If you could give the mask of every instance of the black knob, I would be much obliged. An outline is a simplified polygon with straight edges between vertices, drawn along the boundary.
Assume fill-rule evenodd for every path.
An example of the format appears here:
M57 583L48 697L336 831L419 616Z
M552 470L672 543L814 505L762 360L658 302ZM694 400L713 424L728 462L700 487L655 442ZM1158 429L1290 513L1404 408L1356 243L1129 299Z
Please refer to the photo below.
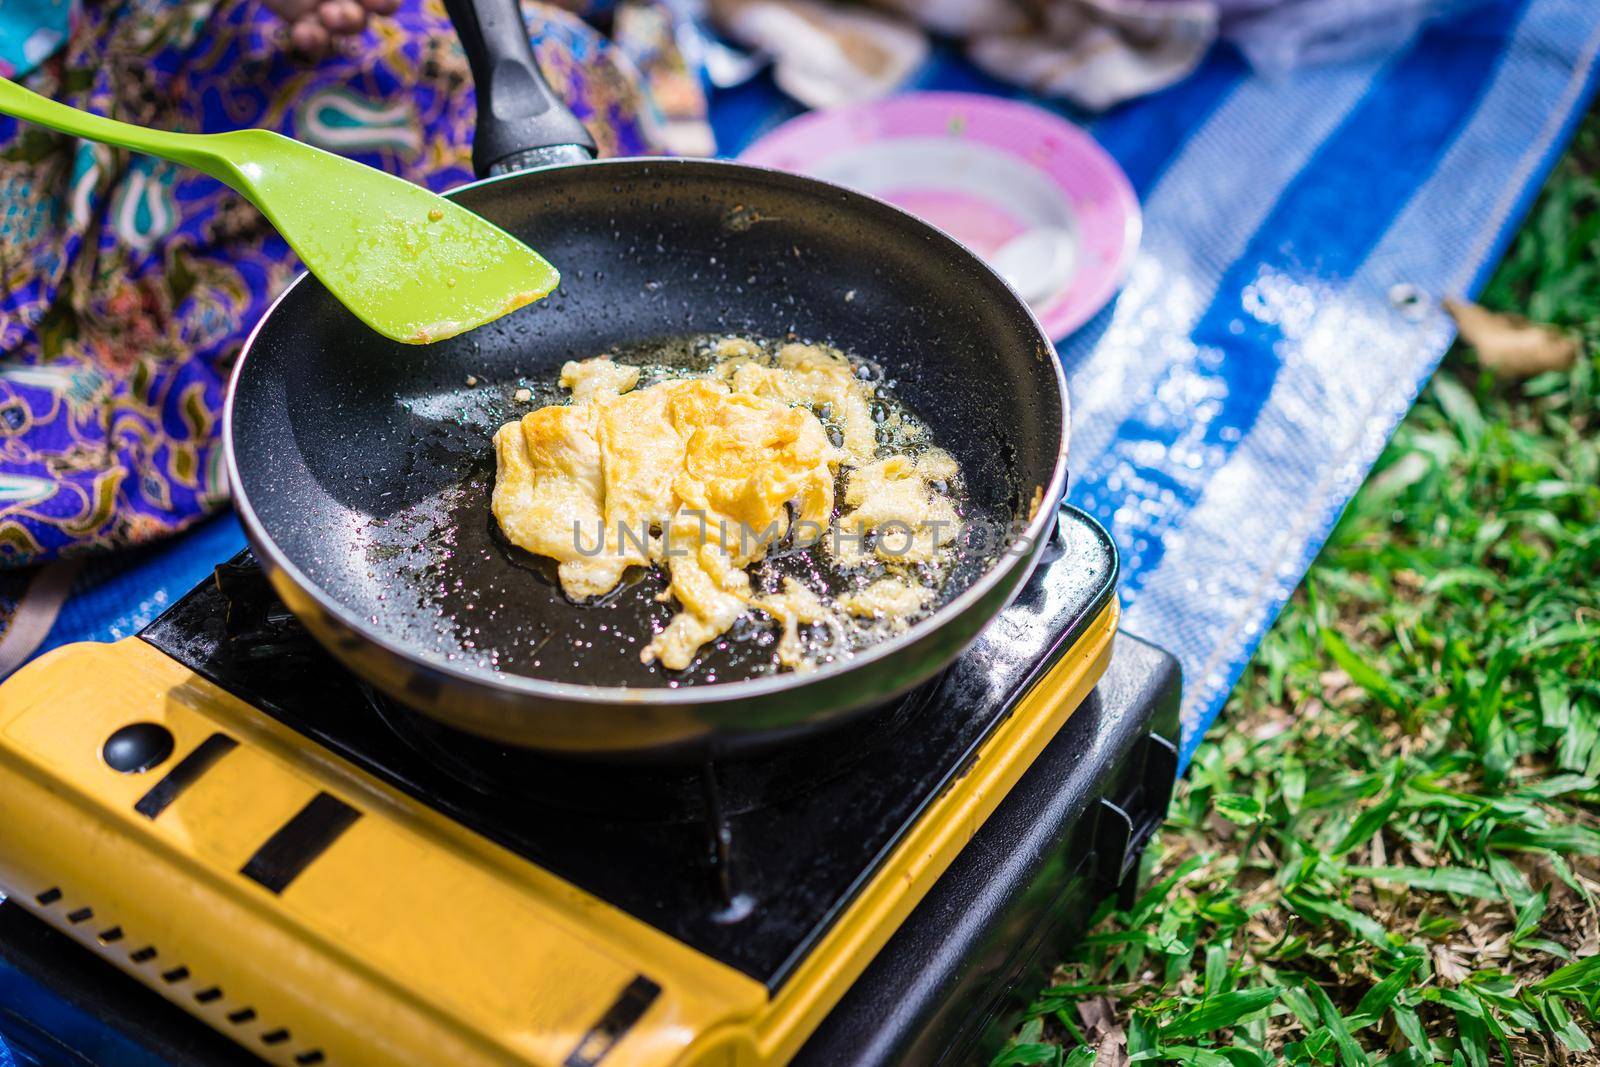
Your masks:
M103 760L114 770L128 774L144 772L160 764L172 754L175 743L172 732L158 723L140 722L121 727L108 738L102 749Z

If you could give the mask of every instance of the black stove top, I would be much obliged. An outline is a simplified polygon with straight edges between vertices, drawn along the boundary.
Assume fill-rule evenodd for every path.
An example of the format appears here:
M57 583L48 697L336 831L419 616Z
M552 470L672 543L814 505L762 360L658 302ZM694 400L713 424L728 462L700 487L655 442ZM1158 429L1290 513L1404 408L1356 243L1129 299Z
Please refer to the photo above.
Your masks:
M1117 557L1101 529L1077 511L1064 509L1056 536L1022 595L947 672L893 707L815 738L701 767L615 767L558 760L462 735L394 706L340 667L309 638L275 596L248 553L217 569L217 580L192 591L140 636L166 653L353 763L504 846L688 944L775 989L922 810L954 776L1037 676L1064 652L1113 595Z

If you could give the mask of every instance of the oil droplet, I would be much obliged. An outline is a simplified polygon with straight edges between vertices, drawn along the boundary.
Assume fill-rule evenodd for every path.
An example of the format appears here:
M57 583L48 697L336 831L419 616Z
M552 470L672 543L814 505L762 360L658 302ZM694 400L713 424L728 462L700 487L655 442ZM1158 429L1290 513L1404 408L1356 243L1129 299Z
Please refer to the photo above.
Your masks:
M443 213L442 209L435 207L428 212L428 217L430 221L440 221L443 217Z

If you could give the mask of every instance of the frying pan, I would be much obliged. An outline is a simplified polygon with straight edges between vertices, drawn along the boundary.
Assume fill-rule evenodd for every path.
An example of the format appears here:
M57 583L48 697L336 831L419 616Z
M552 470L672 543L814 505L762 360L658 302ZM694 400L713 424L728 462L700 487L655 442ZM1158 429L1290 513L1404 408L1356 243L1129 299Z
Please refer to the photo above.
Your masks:
M1065 481L1067 405L1063 374L1049 341L1025 303L977 257L940 231L885 203L818 180L720 161L647 158L593 161L590 138L540 77L514 0L451 0L448 6L469 58L479 99L474 164L482 179L450 195L539 249L564 275L555 295L463 336L426 346L399 346L366 329L313 278L301 275L249 336L233 376L225 420L226 456L238 511L255 554L288 607L350 669L407 707L464 730L514 745L615 759L693 757L776 742L877 708L944 668L1021 589L1052 529ZM1010 531L964 548L930 615L901 633L806 673L776 670L769 626L749 617L680 674L640 663L638 651L674 609L655 599L665 580L643 572L597 604L572 604L561 594L549 563L502 542L489 511L493 429L530 409L520 388L549 403L563 362L604 353L660 352L707 333L823 341L876 364L962 467L969 528Z

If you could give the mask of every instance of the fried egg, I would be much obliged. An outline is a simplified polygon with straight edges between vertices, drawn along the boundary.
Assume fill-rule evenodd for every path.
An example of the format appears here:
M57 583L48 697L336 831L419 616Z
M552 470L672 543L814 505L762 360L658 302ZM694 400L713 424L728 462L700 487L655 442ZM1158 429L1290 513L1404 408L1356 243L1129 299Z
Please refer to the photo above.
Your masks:
M811 666L800 637L802 627L821 623L838 639L846 619L878 619L897 628L931 601L935 591L914 568L929 564L960 528L947 486L957 473L953 459L936 449L880 457L871 390L843 355L819 345L785 344L772 354L753 342L730 337L712 347L713 366L703 376L673 377L639 389L641 370L604 356L565 364L560 379L572 402L541 407L500 428L494 437L498 469L490 507L506 538L520 548L555 560L562 591L581 603L614 591L631 567L659 565L670 582L659 598L678 610L641 652L642 661L681 671L747 612L762 611L779 624L776 658L786 668ZM790 576L776 592L755 589L748 570L802 522L815 538L834 520L836 476L848 471L841 525L875 540L873 554L834 552L840 567L869 560L883 578L863 577L835 602ZM905 524L904 546L892 544L897 522Z

